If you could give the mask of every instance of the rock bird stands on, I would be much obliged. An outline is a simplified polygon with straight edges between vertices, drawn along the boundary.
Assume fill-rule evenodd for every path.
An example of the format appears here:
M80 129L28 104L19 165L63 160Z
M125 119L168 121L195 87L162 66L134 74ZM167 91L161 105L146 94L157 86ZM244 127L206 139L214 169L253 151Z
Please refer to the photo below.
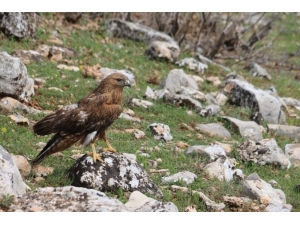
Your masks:
M115 73L104 78L96 89L78 102L77 104L68 105L47 116L35 124L33 127L34 132L39 135L47 135L52 133L56 134L51 138L43 149L35 159L30 162L34 165L42 162L45 158L54 153L62 151L70 147L74 144L78 142L85 147L91 144L92 152L87 154L92 156L94 161L98 160L102 163L101 154L96 153L94 142L99 139L103 139L107 147L102 150L107 151L116 152L116 150L111 146L106 137L106 129L118 118L122 111L121 102L122 101L123 89L126 86L131 86L129 80L125 75L119 73Z

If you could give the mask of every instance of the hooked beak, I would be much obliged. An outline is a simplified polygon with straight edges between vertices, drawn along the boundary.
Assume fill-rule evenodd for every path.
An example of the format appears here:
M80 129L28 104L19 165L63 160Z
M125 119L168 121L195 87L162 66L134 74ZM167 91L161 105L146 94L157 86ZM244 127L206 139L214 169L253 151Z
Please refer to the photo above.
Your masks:
M126 86L131 87L131 84L129 80L126 80L125 84L123 85Z

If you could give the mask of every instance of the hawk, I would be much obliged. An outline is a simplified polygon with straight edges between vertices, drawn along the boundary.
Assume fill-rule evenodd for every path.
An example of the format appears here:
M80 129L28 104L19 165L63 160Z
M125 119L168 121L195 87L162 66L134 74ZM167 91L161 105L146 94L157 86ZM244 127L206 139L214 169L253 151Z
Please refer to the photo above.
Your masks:
M106 137L106 129L118 118L122 111L121 105L123 93L123 88L126 86L131 87L130 81L125 75L118 73L114 73L103 79L95 90L80 100L75 104L64 106L53 113L48 115L34 125L33 128L34 133L40 135L46 135L54 133L54 135L35 159L31 161L32 165L38 164L51 154L62 151L70 147L74 144L79 142L84 148L91 144L92 152L87 154L93 157L94 162L98 161L103 162L101 155L96 153L94 142L99 139L103 139L106 144L107 148L104 148L103 151L117 152L109 143Z

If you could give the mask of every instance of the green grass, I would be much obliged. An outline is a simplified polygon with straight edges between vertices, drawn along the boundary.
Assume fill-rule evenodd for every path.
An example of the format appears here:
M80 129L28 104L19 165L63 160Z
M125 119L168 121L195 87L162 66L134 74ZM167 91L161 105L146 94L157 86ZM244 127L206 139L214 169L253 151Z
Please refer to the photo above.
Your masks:
M82 31L74 29L70 34L60 33L65 47L76 49L78 65L94 65L98 63L103 67L129 70L135 74L137 85L129 89L124 89L124 107L132 109L142 121L137 123L119 119L109 128L107 136L114 147L120 152L135 153L143 146L147 147L148 158L137 155L137 161L144 164L144 168L149 171L148 161L161 158L163 163L158 163L157 169L169 169L171 174L186 170L195 173L198 177L196 181L188 185L189 193L183 193L179 191L173 194L169 189L170 185L161 185L161 175L150 175L154 182L160 186L165 186L162 190L164 194L163 201L173 201L182 212L189 205L196 205L198 211L207 211L203 202L199 200L199 196L190 194L192 190L200 191L207 195L210 199L218 203L223 201L222 196L243 196L240 183L235 181L226 183L215 179L211 181L200 167L201 163L207 162L207 158L195 155L186 155L182 152L176 152L176 141L182 141L192 145L208 145L215 141L225 142L220 138L203 135L205 139L199 139L197 131L182 130L180 124L185 123L193 127L197 123L205 123L220 122L229 129L233 137L239 144L244 140L236 132L234 127L222 120L220 115L205 118L195 114L190 117L187 113L188 108L179 108L166 104L161 100L152 101L155 105L147 109L126 105L131 98L142 98L147 86L156 89L160 89L159 85L148 83L149 78L156 77L159 82L172 70L179 67L163 61L148 60L144 53L147 45L129 40L107 37L102 25L99 30ZM31 77L45 78L46 82L44 86L38 89L32 100L43 110L56 110L61 105L71 104L76 102L95 88L97 84L91 77L85 78L78 72L57 69L57 63L46 61L38 63L33 63L27 66L28 72ZM300 196L294 185L299 183L300 177L299 168L281 169L272 165L261 166L251 163L242 162L235 149L238 144L233 144L233 151L229 156L236 158L239 164L238 168L242 169L246 176L256 171L261 178L267 181L271 179L276 180L286 195L287 203L293 204L293 211L300 211ZM9 153L24 155L32 160L38 153L37 142L47 142L51 136L35 136L31 127L18 126L5 115L0 115L0 143ZM268 70L272 77L271 81L251 76L239 63L229 61L224 65L232 67L238 73L242 75L252 84L263 89L275 86L280 96L297 98L300 93L300 83L294 80L290 71L278 70ZM61 159L50 155L41 165L54 167L54 173L50 175L41 183L35 185L33 173L25 180L31 188L41 187L70 185L71 181L67 179L66 173L75 161L70 158L73 150L79 150L82 154L91 149L84 149L73 145L70 149L62 152L65 157ZM24 40L19 42L0 34L1 45L0 50L10 53L15 50L24 49L35 49L38 45L46 42L53 28L49 27L38 27L37 40ZM275 24L281 29L286 22L285 30L290 29L277 39L276 54L295 50L295 29L299 29L293 18L294 14L287 14L281 24ZM154 122L163 123L170 126L173 141L168 144L160 143L153 138L147 127ZM225 115L248 121L250 109L227 104L221 108ZM136 128L144 131L146 135L145 139L137 140L130 134L122 132L114 132L117 130L122 131L128 128ZM221 80L227 74L218 67L210 66L203 76L219 76ZM204 82L200 89L205 93L221 90L209 83ZM122 189L107 195L116 197L125 203L128 199ZM284 145L293 141L285 138L276 138L279 146L284 149ZM37 121L45 116L41 115L25 115L32 121ZM288 124L300 126L299 119L288 118ZM279 29L273 28L270 35L276 36ZM160 151L149 151L150 147L159 146ZM61 88L63 92L47 89L51 87ZM56 19L50 14L40 14L47 18ZM104 143L99 141L95 147L104 146ZM299 66L300 60L292 59L295 64ZM186 186L182 181L174 183L181 186ZM264 138L272 138L271 134L264 134ZM195 74L194 72L184 69L188 74ZM184 53L184 56L193 56L188 53ZM291 178L285 178L287 173Z

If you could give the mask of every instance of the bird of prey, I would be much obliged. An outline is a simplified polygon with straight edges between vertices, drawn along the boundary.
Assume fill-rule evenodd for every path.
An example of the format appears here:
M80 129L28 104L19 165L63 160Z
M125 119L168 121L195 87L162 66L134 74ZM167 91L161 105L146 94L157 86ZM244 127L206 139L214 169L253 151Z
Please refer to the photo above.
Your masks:
M33 127L34 133L40 135L46 135L54 133L54 135L35 159L31 161L32 165L38 164L51 154L62 151L70 147L74 144L79 142L84 147L91 145L92 153L87 154L93 157L94 162L98 161L103 162L101 155L96 153L94 142L99 139L103 139L106 144L107 148L104 148L103 151L117 152L109 143L106 137L106 129L118 118L122 111L121 103L123 94L123 88L126 86L131 86L129 79L125 75L118 73L114 73L103 79L95 90L80 100L75 104L64 106L53 113L48 115L36 123Z

